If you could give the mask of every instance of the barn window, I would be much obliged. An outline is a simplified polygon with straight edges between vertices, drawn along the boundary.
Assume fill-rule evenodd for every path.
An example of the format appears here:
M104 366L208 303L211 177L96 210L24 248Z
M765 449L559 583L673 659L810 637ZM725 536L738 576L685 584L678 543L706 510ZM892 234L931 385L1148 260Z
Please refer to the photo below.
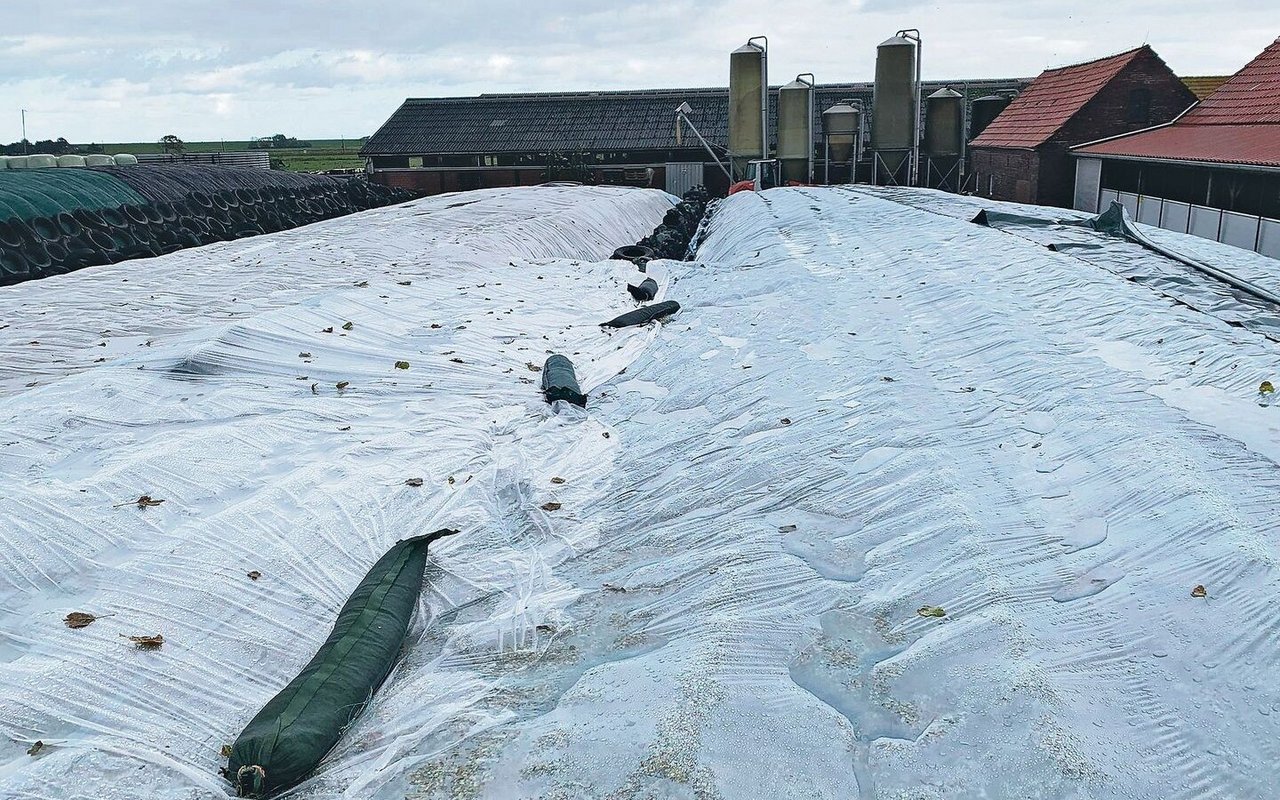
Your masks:
M1151 92L1145 88L1134 88L1129 93L1127 112L1127 123L1145 126L1149 124L1150 116Z

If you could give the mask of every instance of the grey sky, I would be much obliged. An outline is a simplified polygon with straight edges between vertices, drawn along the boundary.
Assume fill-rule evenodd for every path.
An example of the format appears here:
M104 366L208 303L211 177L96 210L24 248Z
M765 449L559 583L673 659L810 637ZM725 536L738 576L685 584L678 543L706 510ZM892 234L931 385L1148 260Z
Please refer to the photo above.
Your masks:
M463 95L485 92L725 85L728 52L754 34L769 35L771 81L785 82L798 72L813 71L821 82L871 79L875 45L902 27L920 27L925 40L923 71L928 79L1031 76L1047 67L1104 56L1148 41L1178 74L1230 74L1280 34L1280 13L1257 0L1189 4L1171 0L1050 0L922 2L918 0L812 0L803 4L752 0L613 2L606 0L487 2L266 0L167 0L64 0L48 10L5 15L0 30L0 140L10 142L20 137L19 108L27 108L29 139L63 135L74 141L151 141L170 131L188 140L241 139L280 132L301 137L356 137L371 133L406 96Z

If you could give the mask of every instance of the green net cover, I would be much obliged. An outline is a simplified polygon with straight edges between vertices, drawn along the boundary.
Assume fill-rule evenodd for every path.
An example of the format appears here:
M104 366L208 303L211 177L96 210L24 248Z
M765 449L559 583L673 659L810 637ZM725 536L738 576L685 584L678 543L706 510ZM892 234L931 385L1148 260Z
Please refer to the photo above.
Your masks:
M55 217L58 213L85 209L96 210L128 204L139 204L145 202L143 197L119 179L107 173L92 170L72 168L47 168L27 170L0 170L0 220L15 218L27 220L37 217Z

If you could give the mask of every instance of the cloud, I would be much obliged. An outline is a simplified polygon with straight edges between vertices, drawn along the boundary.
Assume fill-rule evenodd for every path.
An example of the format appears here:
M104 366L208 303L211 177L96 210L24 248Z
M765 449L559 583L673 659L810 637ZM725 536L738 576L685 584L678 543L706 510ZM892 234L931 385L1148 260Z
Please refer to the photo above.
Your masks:
M408 96L462 95L486 92L724 85L728 52L754 34L770 37L770 71L775 83L810 70L823 82L871 79L875 45L900 28L917 27L924 33L923 72L930 79L1031 76L1046 68L1113 53L1147 41L1181 74L1231 73L1272 40L1277 32L1260 29L1256 4L1235 0L1216 2L1213 13L1147 0L1125 3L1097 0L957 0L814 0L802 6L767 0L703 0L488 2L274 0L269 3L218 4L188 0L62 1L57 12L13 17L0 43L0 141L17 139L19 107L31 109L27 127L32 136L104 141L150 140L172 131L188 139L242 138L279 131L310 138L369 134Z

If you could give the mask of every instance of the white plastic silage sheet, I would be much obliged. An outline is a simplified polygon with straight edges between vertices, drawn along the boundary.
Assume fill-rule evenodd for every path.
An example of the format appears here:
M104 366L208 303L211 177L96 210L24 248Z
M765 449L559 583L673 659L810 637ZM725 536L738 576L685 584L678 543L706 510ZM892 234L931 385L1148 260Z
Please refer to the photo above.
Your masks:
M219 751L315 652L349 592L376 558L397 539L450 525L464 534L434 546L421 620L447 609L483 607L484 619L450 629L449 657L487 661L524 652L543 634L534 628L579 591L553 574L558 563L598 544L599 523L581 510L598 501L619 445L602 423L570 406L553 415L539 395L537 369L551 350L569 354L587 391L623 368L653 335L641 328L608 335L597 324L635 306L624 289L633 265L600 259L651 231L673 201L661 191L545 188L469 193L374 211L292 231L0 289L5 395L0 400L0 732L0 797L46 798L180 798L225 796ZM509 716L501 707L479 705L492 684L473 671L436 668L444 643L420 639L421 619L404 664L300 797L396 797L416 760ZM89 628L69 629L62 618L73 610L101 616ZM166 640L158 651L137 650L126 637L159 635ZM145 494L163 503L140 509L132 501ZM539 508L554 497L565 507L557 514ZM660 263L651 272L667 287Z
M142 378L125 380L132 363L91 370L5 401L14 443L0 449L6 480L22 475L23 490L2 509L6 519L33 520L5 531L4 687L5 788L30 797L219 797L217 750L314 651L347 591L381 547L402 534L454 523L466 531L435 549L428 572L428 619L397 673L298 798L443 798L1253 798L1275 794L1280 699L1276 633L1280 408L1258 405L1257 382L1280 374L1276 345L1076 258L960 219L845 190L781 189L735 195L718 208L696 264L661 262L663 294L685 308L663 326L608 335L589 326L618 309L625 264L489 265L399 288L394 275L282 305L209 336L167 345L189 360L186 378L162 372L177 359L144 357ZM519 379L554 346L586 366L589 408L551 414ZM116 613L79 632L60 627L67 610ZM165 633L160 652L131 651L119 634ZM144 492L166 500L157 508L109 507ZM524 320L506 312L538 290L544 302ZM315 331L353 319L347 338ZM32 758L24 749L39 736L50 746Z

